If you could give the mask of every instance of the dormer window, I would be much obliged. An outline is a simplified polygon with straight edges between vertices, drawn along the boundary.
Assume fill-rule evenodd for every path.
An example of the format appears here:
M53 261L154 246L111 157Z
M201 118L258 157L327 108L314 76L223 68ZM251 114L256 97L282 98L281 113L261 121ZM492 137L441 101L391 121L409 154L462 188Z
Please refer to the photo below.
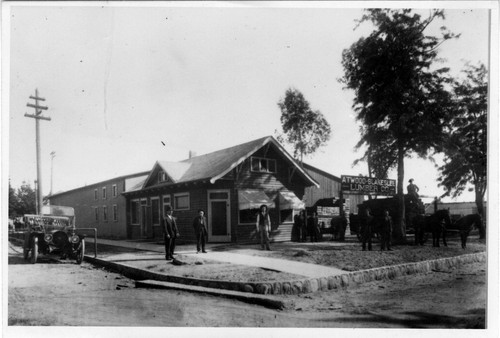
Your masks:
M158 174L158 182L160 183L169 182L169 179L167 175L164 171L160 171Z

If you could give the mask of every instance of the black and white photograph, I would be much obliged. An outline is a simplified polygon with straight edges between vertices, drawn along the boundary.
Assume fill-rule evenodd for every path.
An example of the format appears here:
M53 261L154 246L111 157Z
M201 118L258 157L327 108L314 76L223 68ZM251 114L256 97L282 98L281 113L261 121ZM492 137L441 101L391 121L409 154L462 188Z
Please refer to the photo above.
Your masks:
M289 337L380 335L386 337L413 337L431 335L498 337L498 256L499 252L498 211L498 41L499 3L495 1L318 2L134 1L2 1L1 89L2 187L2 335L6 337L135 337L254 336Z

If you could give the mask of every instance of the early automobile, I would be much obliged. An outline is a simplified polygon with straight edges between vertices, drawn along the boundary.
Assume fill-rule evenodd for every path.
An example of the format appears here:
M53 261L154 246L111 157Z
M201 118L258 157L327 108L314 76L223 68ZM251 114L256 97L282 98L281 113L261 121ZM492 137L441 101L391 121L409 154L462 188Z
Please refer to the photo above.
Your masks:
M81 264L83 260L85 252L85 235L76 232L74 213L70 207L54 207L49 210L57 214L25 215L23 219L27 228L25 236L23 251L24 257L27 261L29 259L32 264L36 263L39 254L58 254L63 258L69 258L76 259L77 264Z

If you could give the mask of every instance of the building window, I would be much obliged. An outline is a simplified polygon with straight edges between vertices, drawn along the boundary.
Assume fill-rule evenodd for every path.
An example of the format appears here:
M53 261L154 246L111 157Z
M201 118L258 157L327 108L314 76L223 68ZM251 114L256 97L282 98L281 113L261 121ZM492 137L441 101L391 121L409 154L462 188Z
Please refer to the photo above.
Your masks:
M158 171L158 182L160 183L169 182L169 180L168 176L164 171L160 171L159 173Z
M139 224L139 219L140 205L140 201L138 200L132 200L131 203L131 224Z
M107 220L107 206L103 206L102 209L103 207L103 221L107 222L108 218Z
M95 216L95 221L97 221L98 223L99 219L99 207L96 207L94 208L95 212L94 210Z
M179 194L174 194L174 206L175 210L189 210L190 208L190 198L189 193L177 193Z
M113 205L113 221L116 221L114 222L118 221L117 205Z
M259 212L259 208L254 208L252 209L247 209L239 210L239 224L248 224L250 223L255 224L257 219L257 215Z
M283 223L292 223L294 220L295 215L298 215L300 211L299 209L281 209L280 212L280 222Z
M95 189L94 192L94 199L97 200L98 200L98 189Z
M117 186L116 184L112 186L112 195L114 198L117 197Z
M256 157L251 157L251 170L255 172L266 172L275 173L276 171L276 160Z
M163 198L163 216L165 216L167 215L166 210L166 205L171 206L171 200L170 195L164 195Z
M160 223L160 207L159 198L153 198L151 199L151 203L152 221L153 225L159 225Z
M102 190L102 199L106 199L106 187L103 187Z

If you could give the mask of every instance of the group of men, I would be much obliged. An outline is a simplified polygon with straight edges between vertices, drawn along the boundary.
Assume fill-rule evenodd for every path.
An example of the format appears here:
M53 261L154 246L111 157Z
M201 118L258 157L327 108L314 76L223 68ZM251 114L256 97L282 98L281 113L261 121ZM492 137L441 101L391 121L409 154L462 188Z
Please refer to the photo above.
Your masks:
M319 220L316 212L312 212L312 214L307 218L305 210L300 210L299 214L294 216L294 223L292 229L292 236L291 240L298 242L306 242L308 235L311 242L316 242L320 239L321 235L319 224Z
M372 249L372 238L376 231L380 235L381 250L385 250L392 251L391 246L391 239L393 227L393 222L388 210L384 210L383 216L380 218L374 218L370 213L370 209L366 208L360 218L360 234L362 245L362 249L364 252L367 248L370 252ZM411 178L407 187L408 195L411 203L419 204L419 187L413 183L415 179Z
M362 250L372 250L372 237L376 231L380 236L381 250L385 250L392 251L390 242L393 228L392 220L388 210L384 210L384 214L382 218L376 219L370 214L369 208L366 208L360 218L360 234L362 245ZM320 235L317 213L313 213L311 217L306 218L305 211L301 210L299 214L295 216L292 234L292 240L306 241L309 233L311 242L317 242ZM165 244L165 260L173 260L176 239L180 236L176 222L172 215L172 210L171 206L166 206L166 215L163 221L162 226ZM262 249L270 250L269 239L269 235L271 231L270 220L267 205L262 205L257 216L256 229L259 234ZM205 247L207 232L207 221L204 215L204 211L200 209L197 216L193 219L193 226L197 242L197 253L201 252L206 253ZM337 236L333 237L343 241L347 224L346 216L342 216L339 224L332 219L331 225L335 227ZM418 200L418 194L419 188L413 183L413 179L410 179L407 189L411 199Z
M370 213L370 209L366 208L363 215L360 218L360 237L362 244L362 250L364 251L368 249L370 252L372 249L372 238L375 233L378 233L380 237L381 251L385 250L392 251L391 246L391 238L393 226L392 219L390 215L388 210L384 210L383 217L379 218L373 217Z
M175 219L172 215L172 210L171 206L166 205L166 215L163 220L162 224L162 228L164 237L165 253L165 260L173 260L176 238L178 238L180 235ZM207 221L204 215L204 211L200 209L198 212L198 216L195 217L193 221L193 226L195 234L197 241L197 253L201 252L206 253L205 248L206 239L207 233Z

